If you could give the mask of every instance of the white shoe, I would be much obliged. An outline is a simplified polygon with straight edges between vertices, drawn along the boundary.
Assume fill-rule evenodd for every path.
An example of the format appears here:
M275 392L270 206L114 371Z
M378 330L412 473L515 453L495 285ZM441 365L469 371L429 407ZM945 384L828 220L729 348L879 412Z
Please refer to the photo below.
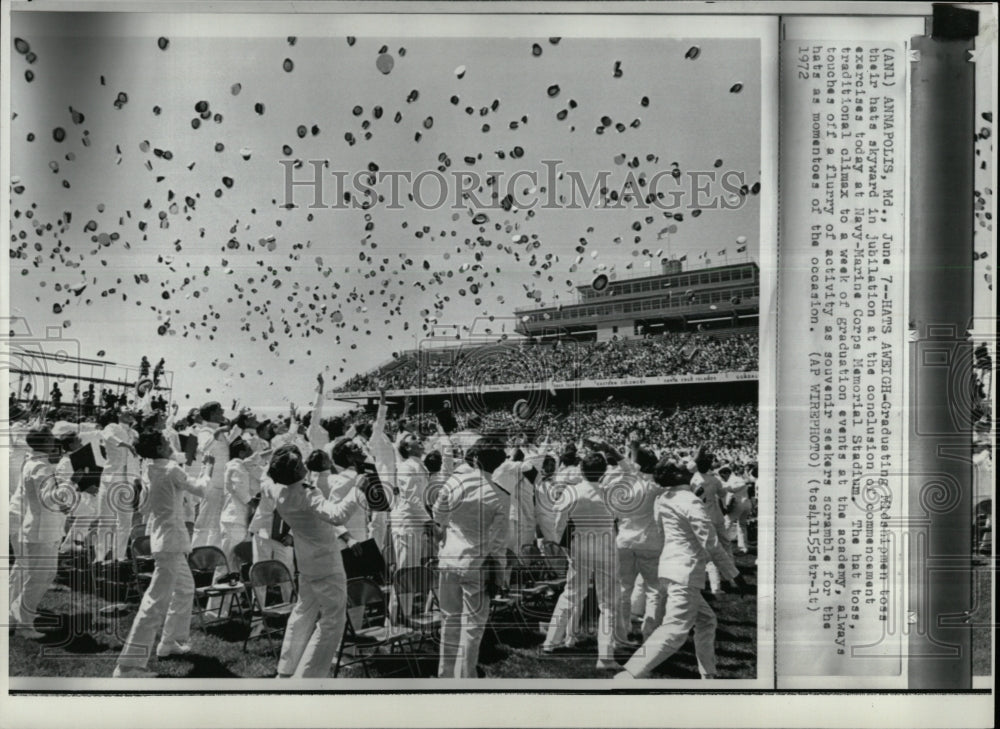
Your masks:
M134 667L128 667L116 666L112 675L112 678L154 678L159 677L157 673L145 669Z
M613 678L613 680L634 680L634 676L626 670L622 670L622 671L616 674Z
M610 670L621 671L621 666L616 661L608 659L599 659L596 664L596 668L599 670Z
M190 643L181 643L172 641L167 643L161 642L157 647L156 652L157 658L163 658L174 655L185 655L190 653L192 649Z

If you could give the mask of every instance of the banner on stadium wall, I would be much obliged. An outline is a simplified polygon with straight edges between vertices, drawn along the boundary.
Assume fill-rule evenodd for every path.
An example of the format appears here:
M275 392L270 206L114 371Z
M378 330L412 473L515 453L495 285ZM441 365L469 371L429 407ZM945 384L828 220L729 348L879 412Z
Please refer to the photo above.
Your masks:
M393 396L424 396L495 392L500 393L553 388L557 390L570 389L605 388L614 388L644 386L663 386L689 384L708 384L743 381L757 381L758 371L751 372L736 372L624 378L596 379L526 383L496 384L492 385L476 384L459 387L410 388L387 390L386 394ZM377 398L378 391L338 392L327 392L327 400Z

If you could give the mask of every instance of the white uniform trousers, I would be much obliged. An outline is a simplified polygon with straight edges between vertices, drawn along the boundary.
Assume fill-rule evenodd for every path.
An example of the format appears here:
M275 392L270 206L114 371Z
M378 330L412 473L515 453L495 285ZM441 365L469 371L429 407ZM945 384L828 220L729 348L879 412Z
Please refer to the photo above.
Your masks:
M23 541L10 574L10 612L12 620L30 629L37 615L38 606L51 586L57 573L59 540L40 542Z
M617 550L613 533L606 531L594 532L578 531L573 535L566 585L558 600L549 625L543 648L554 648L560 645L572 648L580 631L580 623L590 578L594 577L597 600L600 612L600 621L598 629L598 660L613 660L615 644L613 633L616 625L615 613L618 601L616 575Z
M714 646L717 622L715 614L702 597L700 586L689 586L661 578L660 582L666 600L663 622L625 665L625 670L636 678L649 677L655 668L674 654L684 645L693 626L695 648L700 674L704 676L714 676L716 671L715 650Z
M424 560L431 556L431 539L423 525L415 526L399 526L393 525L391 531L395 560L395 571L405 568L421 566ZM411 610L412 595L403 595L399 601L405 615ZM390 595L390 604L396 605L396 597L394 591Z
M126 551L134 513L133 505L134 489L131 484L122 481L102 482L97 497L97 526L95 538L95 549L96 559L102 560L110 553L110 558L116 562L126 559Z
M344 633L346 618L347 595L345 573L341 573L317 578L300 575L298 599L290 615L284 636L278 667L278 675L300 678L328 678Z
M267 560L276 560L281 562L286 565L290 573L294 576L295 572L294 555L294 548L290 546L285 546L281 542L257 535L253 535L253 561L255 563Z
M9 514L9 540L12 551L12 555L16 558L20 554L21 548L21 532L22 518L20 514L12 511Z
M203 546L213 546L223 549L223 533L220 525L215 525L212 527L195 527L191 537L191 544L192 548Z
M438 598L442 616L438 678L476 678L480 645L489 616L490 600L485 588L485 575L481 569L441 568Z
M392 541L395 558L395 565L397 570L407 567L420 566L424 559L430 557L430 537L424 526L420 524L415 526L399 526L395 525L391 526Z
M618 555L619 599L617 616L619 625L617 638L621 643L626 640L631 627L631 616L633 612L633 593L636 586L637 577L641 577L640 595L642 608L634 613L643 616L641 632L644 640L654 631L662 617L662 594L659 588L658 569L660 550L619 548Z
M748 499L733 505L732 510L725 517L725 533L720 541L724 541L730 544L731 551L731 541L736 540L738 549L745 554L747 550L747 530L746 525L751 509L751 505Z
M162 626L161 644L184 643L189 641L194 592L194 581L185 552L156 552L154 556L154 572L149 586L144 594L127 639L117 662L119 666L133 668L144 668L153 652L156 634Z
M721 578L718 568L714 562L709 561L706 567L706 573L708 578L709 588L713 594L718 594L722 593ZM720 546L731 555L732 553L732 546L730 540L726 537L725 530L718 533Z
M386 538L388 527L388 517L385 511L371 513L370 520L368 524L368 537L374 540L380 552L384 555L387 547L386 542Z
M67 521L67 532L60 548L60 552L68 552L79 546L84 546L88 543L91 530L98 515L98 505L97 496L84 492L80 492L78 502L74 507Z
M248 535L246 526L242 524L222 523L222 531L221 548L227 559L230 570L234 572L239 571L240 561L236 556L234 552L235 547L246 540Z

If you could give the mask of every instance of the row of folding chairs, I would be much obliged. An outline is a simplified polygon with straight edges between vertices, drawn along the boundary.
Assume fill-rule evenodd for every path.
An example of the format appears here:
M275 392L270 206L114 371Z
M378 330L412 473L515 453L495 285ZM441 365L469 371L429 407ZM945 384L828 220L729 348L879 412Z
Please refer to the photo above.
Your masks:
M421 649L430 642L436 656L441 614L436 589L439 577L435 561L424 565L394 570L388 586L371 577L356 577L347 581L347 619L334 670L335 677L343 667L361 663L366 677L372 662L384 648L392 656L401 657L413 675L417 675ZM234 550L242 565L237 580L223 552L214 546L193 548L188 560L196 580L195 613L204 628L206 615L215 611L215 623L236 617L249 624L243 650L253 638L265 637L271 652L277 659L277 647L297 598L297 582L285 563L274 560L253 563L251 542L244 542ZM488 626L498 642L502 642L497 627L506 615L513 618L515 627L527 629L550 616L555 600L564 587L569 558L565 550L553 542L544 542L540 548L534 544L523 545L518 555L509 549L506 556L511 568L510 589L491 596ZM137 590L140 596L152 577L153 564L148 539L144 534L133 539L130 550ZM212 576L223 571L231 580L215 583Z

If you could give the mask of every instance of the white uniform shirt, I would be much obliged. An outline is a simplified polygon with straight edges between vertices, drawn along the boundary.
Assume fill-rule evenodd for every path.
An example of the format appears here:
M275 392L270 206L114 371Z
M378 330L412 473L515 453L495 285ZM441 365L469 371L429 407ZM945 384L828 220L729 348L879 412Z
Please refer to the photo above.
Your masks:
M357 488L362 478L354 469L350 468L335 474L330 475L328 479L329 489L329 494L328 498L336 503L348 500L358 501L359 505L365 503L363 493ZM344 526L338 530L338 536L345 532L354 540L363 541L368 538L367 511L363 508L359 508L347 520Z
M123 444L135 445L138 435L135 430L121 423L111 423L104 428L101 434L105 448L107 464L104 469L101 480L106 483L111 483L131 480L140 476L139 459Z
M713 472L701 473L696 471L690 481L691 491L702 500L707 514L715 527L721 533L725 523L723 510L724 488L720 479Z
M220 529L223 504L225 496L225 465L229 459L229 446L225 432L214 435L218 425L213 423L202 423L196 432L198 445L196 461L201 463L206 453L213 455L215 459L213 472L206 488L196 521L196 528L216 531Z
M615 543L619 549L631 549L661 552L663 547L662 534L657 527L654 513L657 498L663 491L648 474L638 473L627 477L625 482L613 485L610 491L610 506L618 518L618 532Z
M535 539L536 527L535 490L534 485L524 474L532 469L533 463L527 460L519 462L507 460L493 472L493 480L510 495L511 503L510 516L510 526L506 541L507 547L518 553L521 545L533 543Z
M22 466L21 485L21 506L22 510L21 539L26 542L42 543L47 542L57 542L62 539L65 520L65 515L58 505L72 503L65 493L61 493L54 466L45 457L32 452Z
M289 485L275 485L276 509L279 515L290 526L294 540L294 550L299 571L302 576L308 578L318 578L344 573L340 551L343 546L337 535L336 525L344 525L360 504L354 500L336 502L326 498L318 488L308 487L302 482Z
M174 552L187 553L191 551L189 534L185 522L184 493L188 492L197 496L203 496L209 477L204 471L198 479L192 479L175 460L163 458L148 460L149 491L147 499L148 517L146 532L150 539L151 552Z
M399 491L393 500L389 518L391 526L413 528L422 527L430 518L424 505L424 498L429 479L429 474L421 461L415 457L410 457L397 464L396 487Z
M705 583L707 565L710 560L715 563L723 579L732 579L739 575L730 555L720 544L716 530L711 521L701 500L687 489L669 488L656 500L655 513L657 525L663 536L663 548L658 567L658 577L692 587L702 587Z
M444 543L438 554L439 566L448 568L478 569L489 555L501 559L505 554L504 538L508 528L509 500L484 472L477 469L465 468L459 470L448 479L440 491L433 510L434 519L445 531Z
M734 505L740 505L749 502L748 484L739 476L733 474L725 481L721 483L722 490L728 494L731 494L731 500Z
M577 482L567 486L557 505L557 513L556 534L561 536L571 518L576 534L588 533L614 536L614 515L608 506L606 493L599 484L582 479Z
M277 486L266 474L261 477L260 492L260 500L247 529L251 535L267 538L271 538L271 531L273 523Z
M25 438L29 429L16 422L9 431L9 478L8 487L10 491L9 510L11 514L20 514L22 510L21 505L22 501L21 490L19 486L23 467L31 451L26 442Z
M226 463L224 475L224 487L225 495L220 519L220 523L224 525L232 525L247 526L249 522L249 502L260 490L261 463L252 456L247 459L232 459Z

